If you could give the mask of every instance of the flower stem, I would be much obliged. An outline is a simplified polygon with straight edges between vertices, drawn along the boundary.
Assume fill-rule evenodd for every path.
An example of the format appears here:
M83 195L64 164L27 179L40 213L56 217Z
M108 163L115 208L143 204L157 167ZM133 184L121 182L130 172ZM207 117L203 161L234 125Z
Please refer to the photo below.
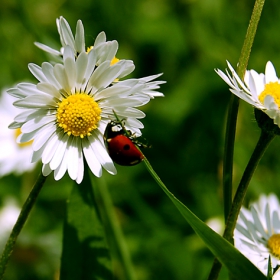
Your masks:
M99 184L95 184L98 186L99 199L102 205L102 212L109 226L110 235L114 240L114 244L116 247L117 251L122 263L126 277L126 279L131 280L136 280L136 278L133 266L128 248L124 237L113 208L113 203L109 192L106 184L103 180L99 180Z
M274 138L276 134L271 134L267 133L262 130L259 140L248 163L240 182L233 201L232 207L227 220L225 231L223 235L225 239L230 240L233 238L233 233L239 213L250 181L255 170L259 162L268 146Z
M47 177L43 176L41 172L36 182L27 199L24 204L17 220L13 228L9 238L6 244L0 260L0 279L3 279L4 274L10 257L13 251L17 238L21 231L26 221L35 202L37 198L39 193L42 188Z
M232 94L230 101L227 120L225 140L224 158L223 165L223 183L224 205L224 210L225 222L227 219L228 215L231 208L232 198L232 173L233 165L234 143L238 111L239 103L239 98ZM250 21L245 38L239 59L237 69L237 74L242 78L244 77L247 66L249 59L251 50L263 7L265 0L256 0L252 13Z
M229 215L227 221L226 226L223 237L233 243L233 234L237 219L248 187L249 183L256 168L266 149L275 136L275 134L266 133L266 132L262 130L259 140L251 157L244 172L235 195ZM208 279L209 280L217 279L222 265L217 259L215 259Z

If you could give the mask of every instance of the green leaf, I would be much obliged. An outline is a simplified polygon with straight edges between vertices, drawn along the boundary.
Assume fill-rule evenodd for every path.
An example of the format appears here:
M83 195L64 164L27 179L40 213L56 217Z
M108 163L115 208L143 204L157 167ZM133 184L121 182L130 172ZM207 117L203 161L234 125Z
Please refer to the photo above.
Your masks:
M74 184L70 197L67 204L67 216L64 223L63 242L63 247L60 277L61 280L82 280L112 279L111 265L111 261L109 252L105 238L103 226L100 217L95 200L93 189L87 173L85 171L85 177L83 181L80 185Z
M272 275L273 277L273 271L271 263L271 258L269 254L268 264L267 275L267 280L271 280L273 279Z
M144 161L149 171L163 190L171 200L196 233L205 243L206 245L219 260L228 270L230 274L232 274L234 278L241 280L249 280L251 279L266 280L266 277L245 257L230 243L210 228L203 222L194 214L180 201L169 191L160 179L152 168L146 158Z

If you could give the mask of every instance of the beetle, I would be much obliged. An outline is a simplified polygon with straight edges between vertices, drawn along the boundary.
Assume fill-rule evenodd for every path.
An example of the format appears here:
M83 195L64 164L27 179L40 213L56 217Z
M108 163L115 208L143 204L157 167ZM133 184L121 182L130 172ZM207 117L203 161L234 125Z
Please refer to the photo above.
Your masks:
M131 166L135 165L139 163L144 159L144 155L142 153L135 145L145 147L145 145L139 142L135 136L130 131L125 129L123 121L118 120L116 121L111 121L108 123L104 133L104 140L106 144L108 152L110 156L114 162L120 165L127 166Z

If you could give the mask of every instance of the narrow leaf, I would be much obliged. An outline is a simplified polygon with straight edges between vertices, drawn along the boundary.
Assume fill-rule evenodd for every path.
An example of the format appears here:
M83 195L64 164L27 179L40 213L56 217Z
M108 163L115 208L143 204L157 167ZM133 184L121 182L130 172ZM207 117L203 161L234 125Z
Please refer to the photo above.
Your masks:
M245 257L230 243L211 229L194 214L180 201L168 190L164 184L157 175L150 164L146 158L144 161L148 169L148 170L159 185L174 204L199 237L204 241L206 245L219 260L228 270L236 279L243 280L256 279L260 280L264 280L267 278Z
M103 226L100 218L95 200L94 194L87 172L85 172L85 176L83 182L79 185L75 183L71 194L67 204L67 215L64 223L63 242L63 248L61 266L61 271L60 280L82 280L112 279L111 265L111 261L105 237Z

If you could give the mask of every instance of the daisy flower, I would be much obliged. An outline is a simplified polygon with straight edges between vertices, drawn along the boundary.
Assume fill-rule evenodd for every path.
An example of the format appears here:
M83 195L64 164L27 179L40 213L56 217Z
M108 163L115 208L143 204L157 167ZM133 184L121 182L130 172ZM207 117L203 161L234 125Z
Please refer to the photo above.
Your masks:
M258 74L255 70L247 70L244 79L244 84L233 68L228 61L229 72L227 69L225 74L220 69L216 70L217 74L230 86L230 91L240 98L257 108L261 110L267 114L272 120L273 118L274 123L280 127L280 82L276 74L273 64L269 61L266 65L265 71L264 75L263 73Z
M60 41L62 46L60 50L57 50L50 47L41 43L35 42L36 46L45 51L62 60L63 54L66 46L69 46L73 51L76 58L83 52L89 52L94 49L95 53L95 62L96 66L98 66L105 61L111 61L111 65L121 60L115 57L118 49L118 43L116 40L110 41L106 41L106 36L105 32L100 32L96 38L94 44L86 49L85 43L84 32L84 28L81 20L78 20L76 26L76 31L75 36L72 32L69 23L62 16L58 19L56 19L57 28L60 36ZM165 81L153 81L161 75L161 74L149 76L141 79L130 79L126 80L125 84L129 86L135 86L137 83L141 88L141 94L147 94L151 98L162 96L164 95L160 92L156 91L156 89L159 89L159 85L165 83Z
M21 133L19 128L15 130L8 129L9 124L13 121L14 116L19 113L19 109L13 106L12 102L13 103L16 99L8 94L4 91L0 98L0 176L4 176L11 173L20 174L24 173L24 172L33 170L35 166L35 163L31 163L32 149L31 142L29 142L22 144L17 143L16 140L17 136Z
M280 219L279 212L280 208L279 201L273 193L267 196L261 195L259 200L251 205L250 210L243 207L242 208L238 218L236 228L234 232L235 247L266 275L267 275L268 261L270 255L272 267L275 271L280 264Z
M112 174L116 174L116 169L104 146L103 134L109 121L114 119L114 111L121 119L125 119L126 128L136 135L141 135L142 124L138 119L144 118L145 114L136 108L149 102L154 93L154 89L158 87L158 82L150 82L157 76L118 81L134 70L134 63L129 60L120 60L111 64L111 58L108 54L108 49L102 53L102 58L110 57L97 65L97 61L100 57L100 51L93 48L88 52L82 51L77 55L73 47L66 45L63 52L63 63L53 65L46 62L40 67L34 64L29 64L29 70L39 82L35 84L29 83L21 83L7 92L19 99L14 102L15 106L23 109L10 126L10 128L21 128L21 133L16 140L20 143L33 140L32 146L33 150L32 161L42 160L43 166L42 171L45 176L49 175L53 170L55 179L60 180L68 170L69 177L78 183L82 182L84 170L84 158L94 175L100 177L102 173L102 167Z
M74 36L71 30L69 23L61 16L59 19L56 19L57 28L60 36L60 41L62 46L60 50L57 50L38 42L35 42L35 45L41 49L52 55L62 59L63 54L66 46L70 46L74 52L76 57L81 53L95 48L96 56L96 62L97 66L106 60L113 60L115 56L118 47L118 43L116 40L110 41L106 41L106 34L103 32L99 33L95 40L94 45L90 47L86 50L85 43L84 32L84 28L81 20L77 21L76 29L76 33Z

